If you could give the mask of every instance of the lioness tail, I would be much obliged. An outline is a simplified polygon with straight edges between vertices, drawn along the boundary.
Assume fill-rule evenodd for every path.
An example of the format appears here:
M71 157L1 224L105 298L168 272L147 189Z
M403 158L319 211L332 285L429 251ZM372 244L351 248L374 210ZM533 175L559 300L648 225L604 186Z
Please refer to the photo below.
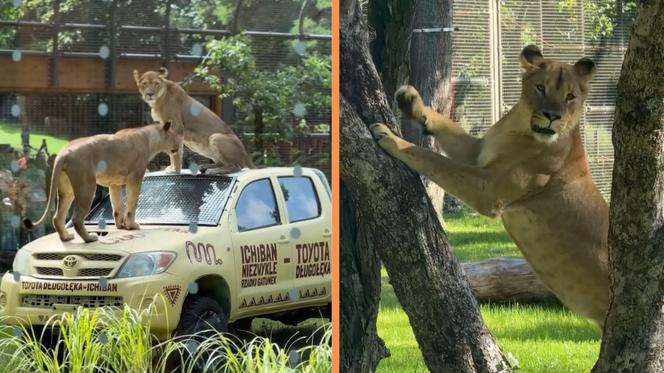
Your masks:
M62 167L62 158L56 157L52 173L50 186L48 199L46 207L44 213L38 221L33 223L30 219L26 218L23 222L24 226L28 229L33 229L37 226L41 224L46 218L53 202L57 193L58 182Z

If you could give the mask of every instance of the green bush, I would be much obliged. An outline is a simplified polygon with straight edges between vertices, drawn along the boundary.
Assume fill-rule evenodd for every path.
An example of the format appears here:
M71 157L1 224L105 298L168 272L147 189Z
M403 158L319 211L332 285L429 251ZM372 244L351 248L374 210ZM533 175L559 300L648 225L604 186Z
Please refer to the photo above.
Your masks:
M138 311L125 306L122 310L107 308L90 309L80 308L73 312L49 319L44 330L59 329L60 337L52 348L46 347L46 333L36 333L30 328L4 325L0 329L0 372L20 372L53 373L66 371L72 373L122 372L137 373L169 372L177 365L182 372L204 371L209 372L297 372L316 373L331 372L331 328L329 324L324 325L324 336L319 344L296 349L277 345L267 338L257 336L245 344L235 337L213 331L207 331L201 335L181 336L159 342L150 332L149 317L154 308Z

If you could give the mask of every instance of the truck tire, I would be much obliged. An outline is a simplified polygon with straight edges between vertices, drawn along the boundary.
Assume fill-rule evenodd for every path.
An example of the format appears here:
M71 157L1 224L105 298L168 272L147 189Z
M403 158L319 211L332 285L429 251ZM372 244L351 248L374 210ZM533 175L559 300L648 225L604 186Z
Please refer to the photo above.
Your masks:
M214 334L210 329L225 333L228 331L228 318L222 307L213 299L202 296L190 296L184 302L179 323L174 333L177 336L189 336L195 334L202 334L202 336L206 336ZM205 331L210 331L210 333L200 333Z

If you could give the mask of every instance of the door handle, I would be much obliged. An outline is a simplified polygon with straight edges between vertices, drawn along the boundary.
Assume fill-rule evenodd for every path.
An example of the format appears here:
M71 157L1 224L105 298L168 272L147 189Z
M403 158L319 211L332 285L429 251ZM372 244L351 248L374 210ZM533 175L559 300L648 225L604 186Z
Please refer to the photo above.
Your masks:
M290 242L289 238L288 238L285 236L281 236L279 240L278 239L278 243L283 244L289 243Z
M325 230L323 234L323 237L327 238L331 237L332 233L331 234L330 230L326 229Z

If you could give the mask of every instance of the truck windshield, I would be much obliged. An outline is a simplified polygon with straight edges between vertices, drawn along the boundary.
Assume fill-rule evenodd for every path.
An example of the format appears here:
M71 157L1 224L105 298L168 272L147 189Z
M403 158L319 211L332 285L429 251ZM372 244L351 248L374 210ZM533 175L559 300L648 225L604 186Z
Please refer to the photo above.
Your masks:
M199 225L217 225L229 194L233 179L229 177L218 176L190 175L161 175L146 177L143 182L139 198L136 216L136 220L139 224L148 225L190 225L193 221ZM88 215L86 219L86 224L98 224L103 221L110 225L114 224L112 207L110 199L107 195Z

